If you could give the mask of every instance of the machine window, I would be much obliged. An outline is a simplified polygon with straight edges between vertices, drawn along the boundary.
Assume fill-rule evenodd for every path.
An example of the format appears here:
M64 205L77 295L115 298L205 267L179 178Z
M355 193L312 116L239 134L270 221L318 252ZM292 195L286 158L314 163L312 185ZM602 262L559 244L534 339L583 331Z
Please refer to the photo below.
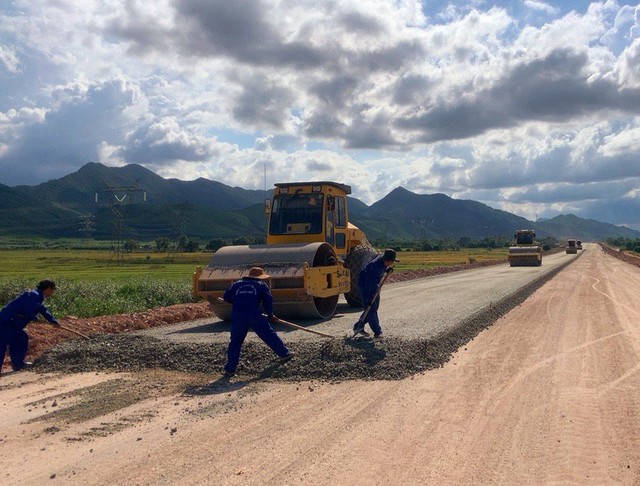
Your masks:
M293 194L281 194L275 196L271 213L269 232L274 235L299 234L314 234L321 233L322 229L323 205L324 202L322 194L298 193Z
M346 202L344 197L336 197L336 217L335 221L338 228L347 228Z

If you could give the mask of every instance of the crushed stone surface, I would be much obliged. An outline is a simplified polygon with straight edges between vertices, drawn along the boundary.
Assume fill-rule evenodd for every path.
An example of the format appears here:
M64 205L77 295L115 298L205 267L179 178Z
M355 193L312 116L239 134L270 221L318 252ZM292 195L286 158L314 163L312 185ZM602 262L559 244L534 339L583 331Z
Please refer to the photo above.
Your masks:
M564 265L519 289L514 293L469 317L450 330L428 339L404 339L396 337L350 339L346 337L330 340L293 342L287 344L296 354L295 358L283 364L263 342L244 342L238 375L254 375L256 379L337 381L359 379L398 380L426 370L442 366L454 352L523 301L564 267ZM46 352L33 363L36 371L80 372L98 370L136 371L156 368L184 372L220 374L226 359L226 343L199 343L177 342L144 335L120 334L96 334L89 340L74 339L63 342Z

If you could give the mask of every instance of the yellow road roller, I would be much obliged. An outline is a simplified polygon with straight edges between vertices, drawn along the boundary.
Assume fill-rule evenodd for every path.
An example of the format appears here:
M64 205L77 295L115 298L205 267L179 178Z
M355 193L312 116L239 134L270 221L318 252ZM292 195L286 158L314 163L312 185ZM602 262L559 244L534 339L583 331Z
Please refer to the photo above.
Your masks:
M354 306L361 305L355 282L361 269L376 253L361 230L348 221L347 195L351 193L350 186L334 182L315 182L276 183L273 198L265 202L265 211L269 216L266 245L225 246L216 251L207 268L197 267L193 279L194 295L207 299L215 315L224 320L230 318L231 306L219 299L233 282L247 275L252 267L262 267L270 277L269 283L274 299L274 312L277 316L310 319L328 319L334 315L340 294L344 294L348 303Z
M521 229L516 231L515 235L516 245L509 248L508 253L508 259L510 266L540 266L542 263L542 248L535 240L535 232L531 229Z

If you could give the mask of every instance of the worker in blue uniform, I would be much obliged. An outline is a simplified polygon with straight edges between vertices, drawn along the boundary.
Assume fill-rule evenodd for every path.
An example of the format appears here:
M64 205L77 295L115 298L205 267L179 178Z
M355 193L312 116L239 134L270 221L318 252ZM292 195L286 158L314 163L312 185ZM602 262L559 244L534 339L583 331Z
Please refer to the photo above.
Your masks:
M227 352L227 362L224 367L226 376L234 376L239 362L242 345L250 328L284 361L291 359L294 353L288 349L284 343L271 326L269 322L275 322L275 317L273 313L273 298L269 286L265 281L270 278L261 267L253 267L247 276L233 283L224 293L223 299L232 305L230 340ZM266 314L267 318L262 314L262 309Z
M56 288L55 282L51 280L42 280L38 284L36 289L25 292L7 304L0 312L0 370L5 357L6 350L8 346L12 369L17 372L30 364L24 361L27 354L29 340L29 336L24 330L28 323L37 320L39 313L50 323L55 326L60 326L55 318L43 303L45 299L49 298L54 292Z
M358 288L362 305L366 309L370 304L370 308L364 320L360 320L355 324L353 329L354 333L367 336L370 334L364 330L365 323L368 323L376 338L382 337L382 329L379 322L378 311L380 300L380 295L376 293L384 275L393 271L393 266L396 261L396 251L392 249L386 249L383 254L378 255L363 267L358 277Z

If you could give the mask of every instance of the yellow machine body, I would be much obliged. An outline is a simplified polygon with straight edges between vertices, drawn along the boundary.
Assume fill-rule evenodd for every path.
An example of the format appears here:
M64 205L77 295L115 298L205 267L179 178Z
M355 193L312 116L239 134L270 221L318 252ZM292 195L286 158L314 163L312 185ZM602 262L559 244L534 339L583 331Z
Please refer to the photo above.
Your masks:
M508 251L508 259L510 266L540 266L542 263L542 248L535 240L535 234L534 230L526 229L521 230L517 230L515 234L516 246L511 246Z

